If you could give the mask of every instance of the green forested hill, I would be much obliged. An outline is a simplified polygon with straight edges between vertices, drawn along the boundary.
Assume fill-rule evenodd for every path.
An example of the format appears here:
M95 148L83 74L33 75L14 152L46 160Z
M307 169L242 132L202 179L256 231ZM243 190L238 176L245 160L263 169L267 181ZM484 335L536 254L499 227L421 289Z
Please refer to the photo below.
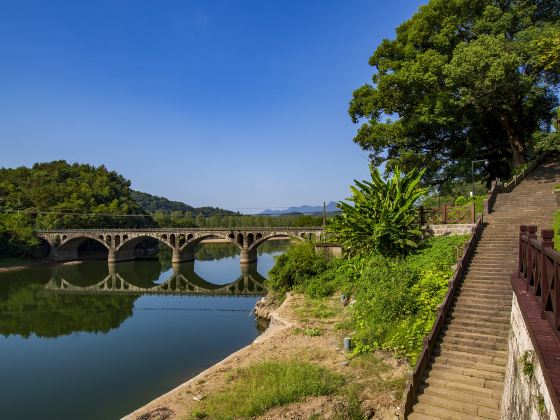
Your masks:
M147 213L131 198L130 182L116 172L107 170L104 166L95 167L87 164L69 164L65 161L55 161L47 163L36 163L33 167L5 168L0 168L0 212L9 214L18 213L28 215L37 228L65 227L126 226L134 226L145 222Z
M33 229L63 227L81 228L96 227L125 227L142 226L155 224L152 217L135 202L131 195L130 182L116 172L107 170L104 166L97 167L85 164L70 164L63 160L44 163L37 163L31 167L7 168L0 168L0 255L22 253L33 241Z
M238 213L214 207L202 207L196 208L182 202L170 200L164 197L155 196L147 193L131 190L131 196L135 202L139 204L144 210L150 213L161 212L165 213L180 212L189 212L194 216L200 215L204 216L223 215L233 215Z
M166 198L152 195L147 193L132 190L131 195L134 201L140 205L145 211L152 213L156 211L170 212L175 211L179 211L186 212L184 211L196 212L195 208L185 203L177 201L172 201Z

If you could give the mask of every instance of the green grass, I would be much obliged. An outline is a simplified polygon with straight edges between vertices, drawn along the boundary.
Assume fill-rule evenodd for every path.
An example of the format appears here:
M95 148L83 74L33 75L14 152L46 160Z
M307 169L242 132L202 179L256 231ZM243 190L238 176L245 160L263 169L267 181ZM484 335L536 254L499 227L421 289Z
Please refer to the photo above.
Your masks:
M300 334L305 335L310 337L321 336L323 332L319 329L315 328L306 328L300 329L302 328L297 328L294 330L295 334Z
M301 401L308 396L317 396L333 394L344 384L343 378L339 375L330 372L323 368L306 363L294 362L264 362L239 370L229 378L227 388L210 396L201 402L200 407L191 414L191 418L204 418L218 420L248 418L259 415L273 407Z
M326 319L334 317L336 315L336 311L329 306L324 299L316 299L310 298L306 296L304 302L303 306L295 310L298 315L303 319L311 318L318 319Z
M374 353L364 353L362 354L356 355L350 360L350 365L359 368L364 372L363 377L367 379L369 389L374 392L391 392L396 394L396 398L399 399L402 397L402 393L404 389L407 377L405 376L396 376L390 375L392 367Z

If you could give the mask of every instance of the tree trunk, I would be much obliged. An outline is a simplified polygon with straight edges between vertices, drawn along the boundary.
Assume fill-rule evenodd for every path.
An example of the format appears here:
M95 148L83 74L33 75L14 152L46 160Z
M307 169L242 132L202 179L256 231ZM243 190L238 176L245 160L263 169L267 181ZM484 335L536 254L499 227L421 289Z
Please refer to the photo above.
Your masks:
M523 140L519 134L516 128L511 114L507 113L497 112L498 117L501 124L507 136L512 153L512 161L513 167L517 167L522 165L526 163L526 148Z

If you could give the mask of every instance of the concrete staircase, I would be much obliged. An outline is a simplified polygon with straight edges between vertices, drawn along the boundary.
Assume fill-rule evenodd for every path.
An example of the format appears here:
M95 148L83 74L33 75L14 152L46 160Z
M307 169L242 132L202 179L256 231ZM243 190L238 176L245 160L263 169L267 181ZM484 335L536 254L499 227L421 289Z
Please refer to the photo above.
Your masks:
M409 419L499 419L506 363L512 295L510 276L517 265L519 224L536 224L540 228L550 228L556 207L553 187L560 183L560 159L551 159L546 163L540 166L524 181L511 192L498 195L493 213L485 218L486 225L462 284L457 293L428 369L419 390L418 400Z

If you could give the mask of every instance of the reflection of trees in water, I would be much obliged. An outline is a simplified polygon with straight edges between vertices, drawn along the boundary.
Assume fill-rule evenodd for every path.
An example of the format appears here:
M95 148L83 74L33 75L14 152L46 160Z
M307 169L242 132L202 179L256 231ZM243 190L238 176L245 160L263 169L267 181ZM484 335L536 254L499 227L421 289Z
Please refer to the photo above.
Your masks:
M231 258L235 257L240 254L240 250L236 245L229 243L201 243L196 246L195 251L195 259L201 261L206 261L217 260L227 258Z
M195 256L196 260L202 261L217 260L225 258L230 258L239 255L240 251L238 247L230 243L202 243L197 246ZM286 250L290 242L289 238L284 240L268 240L258 246L257 251L258 255L268 254L278 252L282 252Z
M202 242L195 247L195 259L199 261L207 261L218 260L226 258L233 258L239 255L240 251L238 247L231 243L227 242ZM286 250L291 240L287 238L280 240L268 240L258 246L257 251L258 255L282 252ZM167 246L159 245L159 250L158 254L148 258L158 259L164 268L164 271L172 267L170 263L172 255L171 249Z
M12 334L28 337L32 334L42 337L54 337L70 334L74 332L99 332L106 333L112 329L117 328L125 320L132 315L133 304L138 296L110 296L55 294L45 292L45 285L50 277L50 271L47 267L39 270L25 270L10 278L3 277L0 283L0 333L7 336Z
M193 263L174 265L171 277L166 281L168 287L157 282L161 274L167 268L156 260L115 264L111 266L101 262L84 262L80 264L60 265L51 268L43 267L2 274L0 280L0 334L28 337L32 334L42 337L55 337L78 332L106 333L116 328L133 314L134 301L146 291L141 291L134 293L91 293L92 289L109 277L118 275L128 283L144 289L165 286L158 293L182 294L255 295L264 293L263 278L256 270L256 265L242 267L241 276L228 285L212 285L196 275ZM73 293L66 293L56 289L56 284L60 285L64 281L72 284ZM186 283L195 287L189 290ZM49 285L55 287L47 291ZM165 263L171 268L171 262Z
M275 253L282 252L286 251L291 241L290 239L281 240L268 240L261 244L257 249L258 255Z

